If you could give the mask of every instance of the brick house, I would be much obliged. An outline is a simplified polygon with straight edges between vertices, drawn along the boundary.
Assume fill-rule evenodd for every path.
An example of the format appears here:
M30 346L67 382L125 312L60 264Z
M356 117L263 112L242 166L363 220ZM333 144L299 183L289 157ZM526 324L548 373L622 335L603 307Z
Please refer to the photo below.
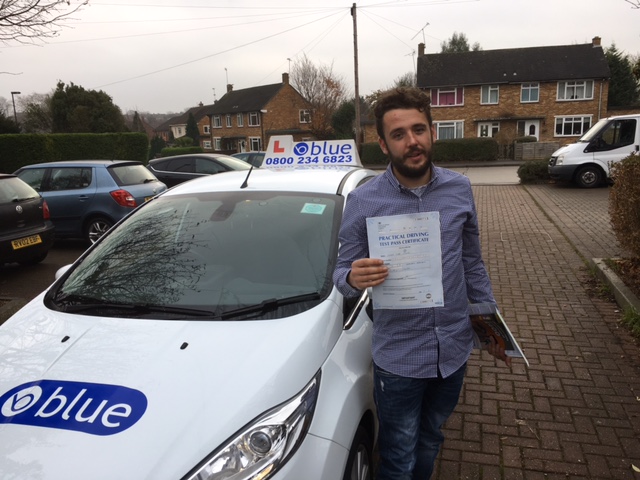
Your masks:
M417 64L417 86L430 92L432 101L432 115L438 139L484 137L498 137L509 141L521 136L534 136L541 142L572 143L592 125L607 114L607 102L610 72L601 44L601 37L594 37L591 44L492 50L457 53L424 54L424 44L419 45Z
M232 85L227 85L227 92L220 100L204 109L202 113L208 117L211 132L209 137L212 143L212 151L228 152L259 151L265 149L271 135L292 135L295 142L314 138L311 132L312 122L312 107L289 82L289 74L283 73L281 83L234 90Z
M155 135L161 137L165 142L169 143L174 139L179 138L186 135L186 128L189 114L193 114L198 126L200 137L200 145L206 150L211 150L210 125L209 119L205 113L212 105L204 105L201 101L198 106L190 108L185 112L168 120L159 126L154 131ZM209 148L205 148L204 144L209 140Z

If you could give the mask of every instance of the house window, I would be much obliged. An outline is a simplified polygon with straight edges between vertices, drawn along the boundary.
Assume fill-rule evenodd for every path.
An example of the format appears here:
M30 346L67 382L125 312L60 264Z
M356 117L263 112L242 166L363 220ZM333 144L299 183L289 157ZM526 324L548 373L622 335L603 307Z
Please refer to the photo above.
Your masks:
M478 137L493 137L499 132L500 128L500 122L480 122L478 125Z
M448 106L463 105L464 101L464 89L461 87L457 88L448 88L450 89L443 88L431 89L431 98L432 106Z
M261 151L261 141L260 137L249 137L250 150L253 151Z
M203 141L203 149L210 150L211 150L212 142L208 140L204 140L206 141Z
M558 86L557 99L566 101L571 100L586 100L593 99L593 82L591 79L586 81L570 81L558 82Z
M214 115L213 118L213 128L220 128L222 127L221 116L219 115Z
M231 126L232 128L232 118L231 114L227 114L226 117L226 127L230 128Z
M556 117L555 122L555 137L578 136L582 136L591 126L592 116L565 116L563 117Z
M260 126L260 121L258 112L250 112L249 115L249 126Z
M482 85L481 88L481 104L497 104L499 96L499 87L496 85Z
M521 85L521 103L531 103L539 101L539 83L525 83Z
M310 110L306 109L303 109L299 110L299 119L300 123L311 123L311 115Z
M436 138L439 140L450 139L463 138L464 125L464 121L447 121L445 122L434 122L436 129Z
M237 126L239 127L243 127L244 125L243 115L242 113L238 113L237 116Z
M182 127L176 127L176 136L179 137L184 136L185 134Z
M221 138L219 137L214 137L213 140L214 150L218 151L221 150Z
M203 133L206 134L210 134L211 130L210 129L210 125L206 124L208 125L203 125Z

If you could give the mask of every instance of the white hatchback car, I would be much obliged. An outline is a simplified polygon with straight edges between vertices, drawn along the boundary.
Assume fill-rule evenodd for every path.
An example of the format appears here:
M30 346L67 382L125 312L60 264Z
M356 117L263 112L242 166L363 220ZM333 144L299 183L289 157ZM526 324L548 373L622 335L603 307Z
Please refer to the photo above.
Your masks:
M58 280L0 327L0 469L3 479L88 479L211 480L272 479L305 480L371 479L373 446L377 428L373 398L369 299L366 292L356 301L346 301L332 285L332 274L338 250L337 236L346 194L376 174L360 167L282 171L261 169L210 176L177 186L138 208L83 254Z

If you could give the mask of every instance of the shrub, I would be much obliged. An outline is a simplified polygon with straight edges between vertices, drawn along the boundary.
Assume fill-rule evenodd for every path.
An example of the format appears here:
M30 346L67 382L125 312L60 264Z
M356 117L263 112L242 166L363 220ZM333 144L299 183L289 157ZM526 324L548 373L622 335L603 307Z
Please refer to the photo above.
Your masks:
M160 153L162 157L173 156L177 155L190 154L203 153L203 149L198 146L192 146L190 147L167 147L162 149Z
M640 156L634 153L620 161L611 165L610 174L613 181L609 199L609 211L613 230L620 245L631 252L635 257L640 257L640 181Z
M517 173L521 184L526 184L547 183L550 179L548 172L548 160L534 160L532 161L528 161L519 166Z

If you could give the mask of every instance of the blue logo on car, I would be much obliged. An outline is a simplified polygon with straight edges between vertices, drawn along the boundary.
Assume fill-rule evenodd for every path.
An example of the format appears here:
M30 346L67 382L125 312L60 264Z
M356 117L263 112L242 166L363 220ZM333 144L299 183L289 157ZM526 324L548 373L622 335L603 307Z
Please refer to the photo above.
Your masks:
M298 156L302 156L306 155L309 150L309 146L305 143L297 143L294 147L293 152L294 150L294 154Z
M78 431L95 435L112 435L124 431L140 420L147 408L147 398L142 392L126 387L113 385L65 381L41 380L20 385L0 396L0 423L11 423L41 427Z

